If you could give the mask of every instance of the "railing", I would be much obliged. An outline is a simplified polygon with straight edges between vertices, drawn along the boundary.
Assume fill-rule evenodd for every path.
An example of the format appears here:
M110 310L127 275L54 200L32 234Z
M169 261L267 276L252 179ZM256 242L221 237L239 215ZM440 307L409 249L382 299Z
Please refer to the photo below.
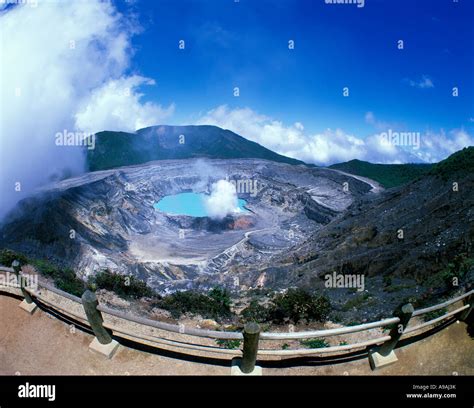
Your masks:
M95 335L96 351L102 352L110 357L118 345L110 335L157 347L166 347L237 356L243 356L239 367L245 374L254 371L257 355L279 357L313 355L325 355L372 347L369 351L370 364L374 369L396 360L393 351L400 339L408 338L410 334L459 314L459 320L465 320L472 309L472 290L457 297L434 306L416 310L409 303L392 317L375 322L332 329L282 333L278 332L260 332L260 327L254 323L245 325L243 332L207 330L154 320L119 311L98 303L94 292L86 291L81 298L70 294L43 282L36 287L28 286L26 276L21 273L19 264L14 262L13 268L0 267L0 273L14 274L17 283L0 282L0 290L16 294L24 297L23 303L30 309L35 306L33 298L72 322L78 322L91 329ZM369 330L390 327L390 332L385 335L349 344L311 349L268 349L259 347L259 341L301 340L311 338L322 338L368 331ZM448 307L460 301L464 301L464 305L431 320L407 328L411 318ZM221 348L200 342L196 344L197 339L243 340L243 350ZM167 333L174 333L187 337L192 337L194 342L180 341L174 338L166 338Z

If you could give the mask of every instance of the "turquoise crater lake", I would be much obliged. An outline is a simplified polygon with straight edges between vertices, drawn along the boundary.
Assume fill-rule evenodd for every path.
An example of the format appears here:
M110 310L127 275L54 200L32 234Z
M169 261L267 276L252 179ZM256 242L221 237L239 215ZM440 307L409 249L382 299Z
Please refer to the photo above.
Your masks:
M174 215L184 215L196 217L203 217L208 216L204 200L207 196L206 194L189 192L187 193L182 193L174 195L165 196L159 201L154 204L154 208L162 212ZM242 199L238 199L238 208L244 213L248 212L245 207L246 201Z

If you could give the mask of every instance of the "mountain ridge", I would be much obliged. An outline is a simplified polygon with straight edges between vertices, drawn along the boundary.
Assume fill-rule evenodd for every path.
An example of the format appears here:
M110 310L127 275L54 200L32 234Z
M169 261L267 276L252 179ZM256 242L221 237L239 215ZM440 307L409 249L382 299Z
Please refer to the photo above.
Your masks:
M158 125L137 130L136 133L109 131L103 131L96 134L95 148L87 151L87 164L89 171L103 170L144 163L157 160L184 159L201 157L211 159L240 159L244 158L263 159L296 165L307 164L302 161L284 156L272 151L229 130L222 129L218 127L209 125L194 125L178 126Z
M348 173L369 178L380 183L383 187L388 188L397 187L407 183L425 175L433 168L434 164L424 163L385 164L379 164L355 159L349 161L338 163L328 166L329 168L344 171Z

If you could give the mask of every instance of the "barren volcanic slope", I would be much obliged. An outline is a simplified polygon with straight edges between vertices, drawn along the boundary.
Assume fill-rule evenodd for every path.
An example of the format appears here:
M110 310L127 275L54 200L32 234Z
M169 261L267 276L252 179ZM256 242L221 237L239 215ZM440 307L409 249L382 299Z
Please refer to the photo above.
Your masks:
M365 276L366 294L362 294L353 302L354 306L376 316L384 316L383 311L392 309L405 298L432 300L459 288L470 288L474 283L474 264L472 256L472 244L474 237L474 148L470 147L458 152L433 167L426 176L401 187L386 190L372 197L366 196L351 205L344 214L313 234L304 242L296 246L291 253L273 259L274 263L267 273L277 288L281 280L287 286L298 286L326 292L332 299L333 308L338 308L338 302L343 305L350 292L326 290L324 284L324 277L334 271L343 274L356 274Z
M271 265L274 256L288 253L290 248L302 242L345 210L353 201L370 192L372 185L333 170L253 159L208 160L196 159L157 161L145 164L95 172L53 184L36 195L22 202L1 231L2 246L20 251L34 258L47 258L61 264L67 264L84 276L105 268L122 273L132 273L160 292L180 288L208 288L219 283L231 288L245 289L250 286L265 285L265 276L259 272ZM235 182L240 197L246 200L249 213L229 216L221 220L167 214L157 211L153 206L161 197L182 192L207 192L214 181L228 179ZM344 182L348 182L349 190L344 189Z

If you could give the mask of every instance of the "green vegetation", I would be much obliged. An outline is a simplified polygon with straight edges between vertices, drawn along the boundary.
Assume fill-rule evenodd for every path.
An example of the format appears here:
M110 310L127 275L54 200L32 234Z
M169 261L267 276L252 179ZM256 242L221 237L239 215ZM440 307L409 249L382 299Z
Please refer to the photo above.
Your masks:
M200 157L228 159L233 158L258 158L292 164L304 164L300 161L280 155L256 143L246 139L230 131L213 126L158 126L139 130L135 133L106 131L97 133L96 138L95 149L87 149L87 160L88 166L91 171L107 169L143 163L155 160L182 159ZM186 143L180 143L180 137L183 133L186 137Z
M328 342L327 344L327 341L323 339L309 339L307 340L301 340L300 343L305 346L312 349L329 347L330 346Z
M28 264L32 264L40 274L53 280L56 287L68 293L81 297L86 288L86 284L82 280L78 278L73 270L69 268L62 268L50 262L43 260L30 260L23 254L7 249L2 249L0 252L0 265L10 266L15 259L19 261L21 266Z
M388 287L388 286L392 285L392 277L388 275L384 275L383 277L383 281L384 287Z
M228 349L237 349L239 348L241 344L241 340L235 340L219 339L215 339L216 343L221 347Z
M413 287L413 284L400 284L398 285L394 285L385 287L384 290L385 292L390 293L397 292L405 289L409 289Z
M446 308L442 308L434 311L429 312L424 314L423 317L424 322L427 322L431 320L435 319L442 316L447 313L447 309Z
M331 165L330 168L339 170L356 175L369 178L378 182L386 188L396 187L407 183L427 174L433 166L432 164L417 164L413 163L407 164L375 164L358 160L352 160L347 162Z
M434 165L428 174L439 176L445 180L446 180L452 177L461 177L470 174L474 174L474 147L470 146L472 147L467 147L453 154L446 159Z
M455 256L442 270L431 276L426 280L425 284L427 287L436 288L444 287L453 288L458 286L474 265L474 259L464 252Z
M28 263L28 260L26 256L20 253L12 251L13 250L7 249L2 249L0 252L0 265L11 267L12 263L15 259L19 261L21 266L22 266Z
M264 323L269 320L270 313L269 309L264 306L260 305L257 300L252 300L249 305L249 306L244 309L240 314L242 321L247 322L251 322Z
M86 289L86 284L82 280L78 278L73 270L69 268L61 268L47 261L41 260L35 260L30 262L37 270L38 272L47 277L52 278L56 287L66 292L80 297Z
M277 324L281 324L290 322L297 323L302 320L311 321L325 321L331 309L330 302L325 296L318 296L312 295L301 289L289 289L286 293L274 295L271 299L269 306L262 306L257 301L253 300L248 307L241 312L240 317L244 322L253 321L261 323L271 321Z
M59 272L56 276L54 280L56 287L68 293L72 294L76 296L81 297L86 289L86 284L82 280L78 278L73 269L67 268Z
M89 283L93 289L103 289L112 291L122 298L129 299L136 299L144 297L153 297L155 294L153 290L148 287L146 283L138 279L133 276L123 275L111 272L109 270L105 270L98 273L94 276L90 278Z
M453 154L444 160L436 164L421 164L417 163L401 164L375 164L359 160L352 160L347 162L331 165L330 168L340 170L348 173L365 177L372 179L378 182L386 188L396 187L402 185L426 175L433 175L438 176L445 180L455 177L462 177L466 175L474 173L474 147L470 146L463 149Z
M272 305L270 308L270 319L276 323L283 323L288 320L294 323L298 323L300 320L315 321L325 321L331 309L330 303L327 297L323 296L318 296L312 295L301 289L289 289L285 294L277 294L272 300Z
M369 299L370 295L367 293L363 293L363 294L350 298L342 307L343 312L344 311L348 311L354 308L355 307L356 308L361 306Z
M209 291L208 295L218 306L222 311L229 311L230 313L231 301L230 296L227 290L223 288L217 287L215 287Z
M178 318L187 313L194 315L199 315L205 318L220 320L232 317L230 307L231 301L228 292L224 289L217 287L205 294L194 291L187 291L177 292L162 298L157 299L153 305L169 311L174 318Z

